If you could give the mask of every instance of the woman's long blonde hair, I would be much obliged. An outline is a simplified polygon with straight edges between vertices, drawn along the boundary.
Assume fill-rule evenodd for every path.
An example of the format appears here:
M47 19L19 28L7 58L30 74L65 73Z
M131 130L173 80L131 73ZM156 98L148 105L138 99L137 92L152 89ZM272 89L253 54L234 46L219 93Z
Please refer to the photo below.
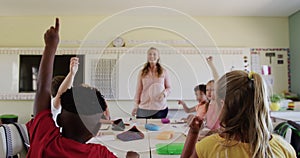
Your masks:
M159 62L159 58L156 64L156 72L158 77L160 77L162 75L163 71L163 69L160 63ZM144 77L148 74L150 66L150 64L148 61L144 66L142 70L141 76ZM153 47L150 47L147 52L151 51L149 50L154 50L158 52L159 52L157 48Z
M267 90L266 86L263 79L259 74L253 73L249 74L244 71L234 71L227 73L218 80L216 84L216 97L218 104L222 100L224 101L224 105L220 117L220 124L224 129L221 135L223 135L226 141L235 140L240 141L245 143L249 143L250 147L250 155L254 158L264 158L273 157L272 151L269 142L273 128L269 113L269 108Z

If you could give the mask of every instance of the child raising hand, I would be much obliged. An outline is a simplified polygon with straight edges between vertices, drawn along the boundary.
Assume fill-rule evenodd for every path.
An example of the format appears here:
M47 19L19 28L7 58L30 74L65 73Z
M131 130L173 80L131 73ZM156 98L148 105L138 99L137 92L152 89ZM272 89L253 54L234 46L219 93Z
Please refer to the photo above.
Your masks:
M265 83L260 75L255 73L248 73L244 71L231 71L222 76L216 83L215 100L216 106L220 107L221 111L219 119L222 130L221 132L206 137L198 142L196 141L201 125L201 120L195 116L190 126L191 128L188 134L183 152L181 157L207 158L216 157L242 157L263 158L276 157L295 158L296 154L292 146L284 140L280 136L272 134L272 124L269 111L268 97Z

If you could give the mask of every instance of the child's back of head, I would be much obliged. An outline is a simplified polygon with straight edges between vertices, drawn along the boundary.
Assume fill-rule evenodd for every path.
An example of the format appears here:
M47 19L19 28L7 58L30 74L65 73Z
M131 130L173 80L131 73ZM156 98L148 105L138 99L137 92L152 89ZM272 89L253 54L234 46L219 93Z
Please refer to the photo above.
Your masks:
M272 125L269 114L269 107L267 99L268 95L264 81L260 75L255 73L249 73L249 74L244 71L234 71L227 73L218 80L216 84L216 100L218 107L223 105L222 112L220 116L220 125L224 128L223 135L228 140L234 139L243 142L250 144L250 150L253 155L264 157L272 154L271 149L269 143L271 136L272 129Z
M59 120L65 124L59 124L64 128L74 128L74 127L86 129L93 135L96 135L101 125L99 121L107 107L105 100L99 91L95 88L88 87L84 86L76 86L78 87L73 87L65 92L61 95L62 117L59 117L66 120ZM77 119L68 119L72 117L73 118L79 118Z
M64 81L65 77L66 76L56 76L52 79L51 88L51 93L52 97L55 97L57 94L59 88L63 81Z
M62 108L68 111L76 114L89 115L95 114L98 113L102 113L106 110L107 106L105 100L101 94L100 91L95 88L83 86L77 86L69 89L65 92L62 94L61 99Z

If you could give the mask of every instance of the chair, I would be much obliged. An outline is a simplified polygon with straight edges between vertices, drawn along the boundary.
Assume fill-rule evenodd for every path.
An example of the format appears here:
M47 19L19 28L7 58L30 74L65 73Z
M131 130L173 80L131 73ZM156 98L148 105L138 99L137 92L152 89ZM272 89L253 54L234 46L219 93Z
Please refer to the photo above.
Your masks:
M24 124L4 124L0 126L0 157L3 158L14 157L25 158L26 156L29 145L29 141L28 134L26 127Z
M288 143L291 143L292 131L293 130L289 128L288 130L287 128L286 134L284 138Z

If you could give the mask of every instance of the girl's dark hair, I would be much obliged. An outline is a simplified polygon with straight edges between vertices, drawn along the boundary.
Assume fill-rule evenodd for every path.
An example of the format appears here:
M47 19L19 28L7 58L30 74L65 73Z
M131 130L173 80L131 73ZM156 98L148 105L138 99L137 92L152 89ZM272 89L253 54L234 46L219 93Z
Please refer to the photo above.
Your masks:
M199 90L200 91L204 93L205 95L206 93L206 85L204 84L200 84L198 85L194 88L194 90L195 92ZM209 102L208 101L205 105L206 113L207 111L209 106Z
M148 74L150 66L150 64L148 61L144 66L142 70L141 76L144 77ZM157 78L158 76L159 78L162 74L163 72L163 69L160 63L159 62L159 58L156 64L157 69L156 67ZM154 47L152 47L146 52L149 52L151 50L156 50L158 53L158 49Z
M198 85L194 88L194 90L195 92L199 90L205 94L206 94L206 85L204 84L200 84Z
M57 94L59 88L63 81L64 81L65 77L66 76L56 76L52 79L51 88L51 93L54 98Z

